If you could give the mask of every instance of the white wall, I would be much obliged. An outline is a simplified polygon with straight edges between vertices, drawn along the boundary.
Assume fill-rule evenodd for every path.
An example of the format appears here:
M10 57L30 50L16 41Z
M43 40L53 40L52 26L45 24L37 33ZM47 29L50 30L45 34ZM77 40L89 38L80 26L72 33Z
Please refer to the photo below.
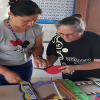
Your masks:
M8 17L8 14L7 14L9 10L8 3L9 0L0 0L0 20L2 20Z
M56 31L56 29L54 25L52 24L42 24L44 28L45 33L44 34L44 41L50 41L53 36L55 35ZM8 1L10 0L0 0L0 20L2 20L8 18L8 10L9 12ZM34 69L32 77L57 77L61 76L61 73L54 75L50 75L43 71ZM48 43L44 43L44 49L45 47L43 57L46 58L46 50ZM60 63L59 58L58 61L53 65L59 65Z

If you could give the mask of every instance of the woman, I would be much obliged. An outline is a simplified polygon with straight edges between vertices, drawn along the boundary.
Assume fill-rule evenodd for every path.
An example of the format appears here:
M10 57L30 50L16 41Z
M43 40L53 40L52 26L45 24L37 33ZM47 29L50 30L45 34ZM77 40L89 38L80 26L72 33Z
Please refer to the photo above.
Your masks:
M42 12L38 5L30 0L10 0L9 2L10 8L10 12L8 13L9 17L9 18L2 21L0 21L0 85L5 85L17 83L24 81L29 81L31 80L32 72L32 64L31 55L33 55L34 59L34 63L38 68L40 63L40 66L44 67L48 66L48 62L44 59L42 58L43 48L43 30L41 25L36 24L36 22Z
M65 80L67 78L73 81L82 81L89 80L86 78L91 77L93 77L100 78L100 35L96 33L88 31L85 31L85 26L86 26L83 20L80 17L82 16L79 14L75 14L75 15L65 18L58 22L56 25L58 32L57 30L57 35L54 37L53 38L50 42L47 49L47 60L53 63L58 59L59 56L61 64L64 67L61 67L62 71L62 76Z

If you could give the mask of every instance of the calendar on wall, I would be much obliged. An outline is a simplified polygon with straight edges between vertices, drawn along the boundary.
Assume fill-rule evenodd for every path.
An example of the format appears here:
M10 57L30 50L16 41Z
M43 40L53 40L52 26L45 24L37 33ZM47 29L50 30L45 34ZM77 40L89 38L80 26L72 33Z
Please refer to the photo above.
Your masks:
M73 14L74 12L75 0L32 0L37 4L39 4L37 5L41 8L43 13L41 14L39 20L38 18L37 23L46 24L52 24L60 20Z

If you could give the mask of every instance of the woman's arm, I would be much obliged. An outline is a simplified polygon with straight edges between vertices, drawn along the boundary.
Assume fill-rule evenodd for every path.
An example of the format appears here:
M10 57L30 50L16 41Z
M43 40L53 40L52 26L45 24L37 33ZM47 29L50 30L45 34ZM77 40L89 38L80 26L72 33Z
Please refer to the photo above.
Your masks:
M91 70L100 68L100 59L94 59L94 61L89 63L78 65L69 65L61 67L61 69L65 68L65 69L61 71L64 73L70 73L76 70Z
M1 65L0 66L0 74L3 75L8 71L9 71L9 69Z
M47 55L47 60L48 60L50 65L53 65L56 61L58 58L58 56L53 55L49 55L48 57Z
M39 64L40 66L45 68L49 66L49 65L48 61L42 58L43 50L44 52L43 39L43 35L40 37L36 38L35 43L35 44L32 49L32 53L34 58L34 65L35 63L36 67L39 67Z
M8 83L15 83L13 84L18 83L19 83L23 81L19 75L19 74L16 73L1 65L0 66L0 74L3 75Z
M35 57L39 55L42 56L44 50L43 41L43 34L42 36L35 39L35 44L32 49L33 58L34 57Z
M76 65L75 69L78 70L89 70L96 69L100 68L100 59L94 59L94 61L89 63L80 65Z

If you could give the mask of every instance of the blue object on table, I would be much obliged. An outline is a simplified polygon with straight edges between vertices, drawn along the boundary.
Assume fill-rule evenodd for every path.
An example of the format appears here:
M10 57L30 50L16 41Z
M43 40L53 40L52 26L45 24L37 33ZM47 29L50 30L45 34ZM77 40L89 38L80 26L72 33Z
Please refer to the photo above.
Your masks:
M96 95L100 97L100 93L98 94Z

